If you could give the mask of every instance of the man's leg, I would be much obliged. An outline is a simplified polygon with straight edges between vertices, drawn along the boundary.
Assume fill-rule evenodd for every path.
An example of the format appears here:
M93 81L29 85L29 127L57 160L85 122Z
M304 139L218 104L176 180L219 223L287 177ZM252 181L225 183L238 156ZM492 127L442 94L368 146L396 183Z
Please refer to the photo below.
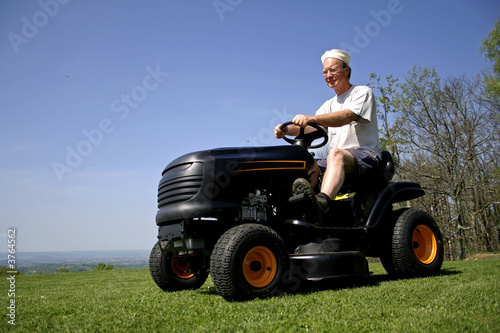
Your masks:
M294 195L305 194L306 197L312 201L317 211L317 221L313 224L321 225L325 214L329 211L331 202L342 186L346 175L357 171L361 174L365 174L370 169L375 167L379 164L380 160L376 153L370 151L356 150L349 151L335 148L330 151L327 160L327 167L323 177L321 192L317 196L308 180L301 178L296 179L292 186L292 191Z
M355 159L351 153L342 149L335 148L330 150L327 159L327 168L323 177L321 192L325 193L328 197L333 198L344 184L345 175L354 172L357 166Z

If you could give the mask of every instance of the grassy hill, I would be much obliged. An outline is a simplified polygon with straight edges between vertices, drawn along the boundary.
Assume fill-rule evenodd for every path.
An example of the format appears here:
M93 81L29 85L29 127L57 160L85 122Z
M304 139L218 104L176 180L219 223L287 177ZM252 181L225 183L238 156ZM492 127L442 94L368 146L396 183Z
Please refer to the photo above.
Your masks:
M100 271L18 276L15 282L15 297L8 297L9 282L4 276L0 281L1 298L3 306L1 332L7 327L19 332L199 332L423 332L498 332L500 328L500 258L456 262L445 262L441 275L429 278L401 280L389 280L380 263L370 263L370 268L374 273L371 277L355 282L338 280L307 286L297 293L284 295L274 298L237 303L226 301L216 293L210 278L200 290L168 293L163 292L155 285L146 269ZM8 322L8 301L15 299L15 329Z

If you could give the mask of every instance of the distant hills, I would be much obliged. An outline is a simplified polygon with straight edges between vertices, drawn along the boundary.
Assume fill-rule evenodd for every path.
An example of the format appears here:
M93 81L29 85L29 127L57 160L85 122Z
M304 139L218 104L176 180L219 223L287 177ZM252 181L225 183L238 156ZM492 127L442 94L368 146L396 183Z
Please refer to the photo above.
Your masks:
M96 264L102 262L109 264L118 265L147 263L149 256L150 250L123 250L121 251L72 251L50 252L17 252L15 255L16 267L20 268L24 267L33 266L53 264L61 265L78 264ZM0 265L7 266L7 253L3 254L0 254Z

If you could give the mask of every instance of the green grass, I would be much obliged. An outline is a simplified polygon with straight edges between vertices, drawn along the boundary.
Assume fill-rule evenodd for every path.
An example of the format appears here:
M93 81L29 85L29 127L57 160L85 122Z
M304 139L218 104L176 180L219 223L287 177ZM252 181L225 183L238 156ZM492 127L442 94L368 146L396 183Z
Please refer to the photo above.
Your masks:
M16 328L7 323L8 285L4 276L0 284L2 305L0 331L39 332L232 332L462 332L500 332L500 259L486 259L477 261L445 262L441 275L429 278L401 280L390 280L379 263L370 264L373 275L355 284L339 281L297 293L268 299L243 302L229 302L217 295L210 279L200 290L168 293L163 292L153 283L148 270L119 270L18 276L16 282Z

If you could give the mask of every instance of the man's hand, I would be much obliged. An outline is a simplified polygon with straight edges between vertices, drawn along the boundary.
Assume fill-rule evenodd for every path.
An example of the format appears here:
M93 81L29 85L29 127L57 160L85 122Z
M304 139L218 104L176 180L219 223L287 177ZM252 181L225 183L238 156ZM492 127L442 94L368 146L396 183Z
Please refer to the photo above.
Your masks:
M293 125L288 126L282 129L281 128L281 124L277 125L274 130L274 134L276 138L280 139L286 136L286 135L295 136L299 135L301 127L306 128L309 122L313 122L313 117L299 114L294 117L292 121ZM311 132L311 128L306 129L305 133Z
M281 129L281 125L283 124L279 124L275 127L274 132L274 134L276 138L280 139L286 136L288 131L288 126L283 128L283 130Z
M292 121L293 123L294 124L298 126L303 128L307 127L307 126L311 120L312 117L310 116L299 114L294 117Z

